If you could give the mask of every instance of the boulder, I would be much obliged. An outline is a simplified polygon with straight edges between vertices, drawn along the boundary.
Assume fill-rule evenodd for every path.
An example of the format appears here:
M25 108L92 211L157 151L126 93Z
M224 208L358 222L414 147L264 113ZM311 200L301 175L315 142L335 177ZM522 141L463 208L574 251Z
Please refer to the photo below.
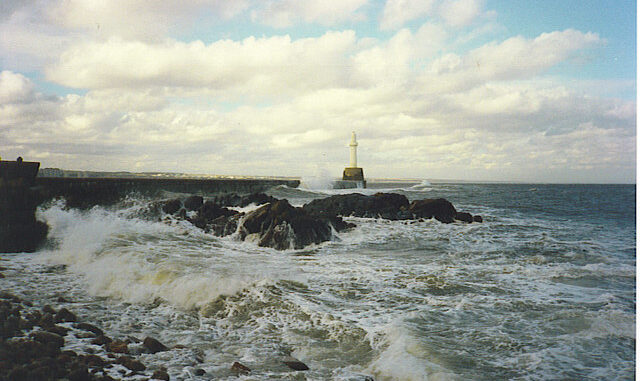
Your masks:
M326 217L331 216L354 216L359 217L382 218L393 220L406 219L412 216L406 212L409 206L409 200L404 196L399 194L389 193L377 193L371 196L356 193L341 195L335 195L327 198L314 200L302 207L307 213Z
M143 342L143 346L151 353L154 354L158 352L167 351L168 349L167 347L156 339L151 337L146 337Z
M293 357L289 356L285 357L282 362L290 368L297 371L304 371L309 370L309 367L305 364L299 360Z
M466 212L457 212L455 216L455 220L471 223L473 222L473 218L471 214Z
M332 230L328 220L308 215L305 210L291 206L286 200L278 200L278 201L265 205L249 213L244 217L240 230L241 239L245 239L249 236L257 237L258 246L271 247L279 250L292 249L300 249L310 244L316 244L332 239Z
M473 217L473 221L476 222L482 223L483 221L483 220L482 216L478 215L474 215Z
M134 359L133 358L129 356L124 355L119 357L116 361L116 363L120 364L132 371L144 371L147 367L139 361Z
M60 335L51 332L45 331L35 331L30 334L31 338L36 341L46 345L52 345L57 348L63 347L64 343L64 338Z
M231 367L230 370L234 373L238 375L245 375L250 373L251 369L244 365L238 362L234 362Z
M77 317L71 312L67 309L63 307L56 313L54 317L54 321L57 323L66 322L75 322L77 321Z
M170 214L174 214L180 210L182 206L181 200L177 199L172 199L174 200L169 200L164 202L162 206L162 209L165 213Z
M203 196L194 195L189 197L183 203L185 208L189 211L195 211L201 208L203 204Z
M169 381L170 379L170 377L166 370L161 369L154 371L154 372L151 377L152 380L158 380Z
M442 198L436 199L426 199L413 201L409 206L409 210L415 218L434 218L439 221L445 223L449 223L453 222L457 212L454 206L448 201Z

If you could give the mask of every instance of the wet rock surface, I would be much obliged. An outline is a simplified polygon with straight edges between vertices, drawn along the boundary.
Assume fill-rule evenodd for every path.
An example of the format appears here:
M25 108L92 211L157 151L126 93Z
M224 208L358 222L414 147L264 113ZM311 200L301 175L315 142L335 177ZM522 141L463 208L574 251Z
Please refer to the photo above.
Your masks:
M418 200L411 202L404 195L392 193L378 193L369 196L358 193L331 196L323 199L314 200L301 207L294 207L286 200L279 200L262 192L243 196L232 194L217 196L208 200L196 195L183 199L164 200L160 208L166 213L188 221L206 232L222 237L237 233L238 239L255 241L259 246L274 248L278 250L297 249L331 240L334 232L339 232L354 228L355 224L344 221L342 217L380 218L390 220L421 220L434 218L442 223L463 222L482 222L482 217L465 212L458 212L452 203L443 198ZM245 207L252 204L261 206L256 209L246 213L235 210L234 207Z
M56 309L48 305L39 310L30 302L8 292L0 292L0 381L66 380L73 381L109 381L137 375L145 379L170 380L169 375L165 369L150 371L136 355L122 353L127 349L127 341L109 339L98 326L85 322L74 322L78 319L74 313L65 308ZM75 340L93 337L92 344L103 346L102 356L94 353L81 353L64 348L72 330ZM156 339L147 337L143 344L155 351L170 350ZM53 323L58 320L67 327Z

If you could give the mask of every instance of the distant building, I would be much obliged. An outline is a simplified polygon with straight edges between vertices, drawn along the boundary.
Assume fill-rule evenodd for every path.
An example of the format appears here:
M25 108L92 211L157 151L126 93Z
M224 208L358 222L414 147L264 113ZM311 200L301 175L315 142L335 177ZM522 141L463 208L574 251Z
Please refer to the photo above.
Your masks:
M349 166L344 169L343 174L342 181L354 181L362 183L362 187L366 187L366 182L364 178L363 169L357 166L357 148L358 144L356 140L356 136L355 132L352 132L351 141L349 145L350 149L350 161Z

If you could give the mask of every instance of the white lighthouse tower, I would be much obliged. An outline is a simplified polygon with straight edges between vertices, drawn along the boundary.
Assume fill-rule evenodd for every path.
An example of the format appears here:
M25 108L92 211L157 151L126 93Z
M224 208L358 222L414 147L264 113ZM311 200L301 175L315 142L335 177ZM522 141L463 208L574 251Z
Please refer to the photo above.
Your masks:
M366 186L366 182L364 178L363 169L357 166L357 148L358 144L356 140L356 135L354 130L351 135L351 140L349 144L350 152L350 159L349 166L344 169L341 187L348 188L360 187L365 188Z
M352 168L357 168L357 148L358 144L356 140L356 136L355 131L353 131L351 136L351 140L349 145L350 149L350 162L349 167Z

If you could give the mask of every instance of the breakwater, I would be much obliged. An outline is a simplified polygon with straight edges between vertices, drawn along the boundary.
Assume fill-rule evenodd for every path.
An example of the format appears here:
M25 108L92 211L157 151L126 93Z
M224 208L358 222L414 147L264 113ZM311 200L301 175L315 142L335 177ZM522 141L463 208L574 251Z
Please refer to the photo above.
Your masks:
M245 194L261 192L278 185L284 185L294 188L300 184L299 180L283 179L194 179L172 178L80 178L58 177L36 177L36 185L45 200L59 197L66 198L68 206L79 207L89 207L95 205L110 205L133 193L144 196L156 196L164 192L184 193L205 195L230 193Z

